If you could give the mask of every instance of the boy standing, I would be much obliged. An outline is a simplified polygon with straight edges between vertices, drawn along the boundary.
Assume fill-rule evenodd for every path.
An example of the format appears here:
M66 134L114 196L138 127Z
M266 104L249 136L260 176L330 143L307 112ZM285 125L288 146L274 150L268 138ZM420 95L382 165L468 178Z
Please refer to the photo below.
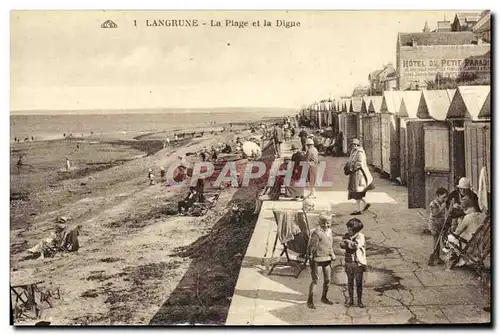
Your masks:
M445 222L446 204L446 199L448 195L448 191L440 186L436 192L436 198L432 200L429 206L430 210L429 220L428 223L428 227L433 237L433 250L428 262L428 266L434 266L436 261L439 264L445 264L440 258L440 236Z
M333 250L333 237L330 228L331 223L329 217L322 213L319 218L319 228L315 229L311 234L308 250L308 257L310 261L312 281L309 288L309 294L307 304L309 308L314 309L313 295L318 281L318 267L321 267L323 272L323 289L321 301L326 304L331 305L333 304L327 297L331 276L331 262L336 259Z

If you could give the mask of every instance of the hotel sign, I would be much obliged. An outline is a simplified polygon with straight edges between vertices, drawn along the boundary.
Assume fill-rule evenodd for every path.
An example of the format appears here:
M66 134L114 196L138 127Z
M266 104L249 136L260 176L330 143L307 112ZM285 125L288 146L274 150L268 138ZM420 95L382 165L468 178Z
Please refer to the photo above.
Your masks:
M402 60L402 68L403 76L411 78L418 77L435 78L437 73L440 73L444 76L456 77L460 73L464 72L469 73L490 73L491 69L491 58L479 58L477 59L436 59Z

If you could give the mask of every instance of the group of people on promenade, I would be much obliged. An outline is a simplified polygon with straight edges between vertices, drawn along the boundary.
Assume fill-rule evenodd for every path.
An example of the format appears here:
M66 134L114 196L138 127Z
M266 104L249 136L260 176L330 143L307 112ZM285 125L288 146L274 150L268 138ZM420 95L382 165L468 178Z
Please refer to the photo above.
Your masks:
M479 196L472 190L470 181L463 177L456 180L456 189L450 193L444 188L438 188L435 199L429 205L430 211L426 233L432 234L434 243L429 258L428 265L443 264L442 254L446 257L459 257L458 266L467 264L467 260L456 252L456 248L469 242L486 218L485 208L491 208L482 198L488 198ZM362 232L363 224L359 218L352 218L346 222L346 232L340 239L335 237L330 228L331 224L331 218L328 214L324 213L319 216L319 227L311 232L305 257L309 260L312 280L309 289L307 304L310 309L316 309L313 298L319 277L319 267L323 273L323 289L320 301L329 305L333 304L328 298L328 291L330 283L332 263L336 258L333 248L336 238L341 249L345 250L344 266L347 278L348 297L347 306L354 306L354 287L356 286L357 305L363 308L363 275L367 268L366 245L366 240ZM293 161L294 170L292 176L292 182L297 181L301 174L301 162L305 162L308 169L309 195L304 197L304 190L293 185L286 187L297 200L303 200L302 212L306 213L314 210L315 188L314 188L317 175L318 157L318 151L315 146L314 136L308 135L304 128L298 135L301 140L302 148L292 145L293 154L291 158L285 157L282 168L286 170L289 160ZM350 215L357 216L368 210L372 205L365 200L367 192L375 188L374 182L366 161L366 155L358 138L351 141L351 148L348 161L343 167L344 173L348 178L348 199L354 199L356 203L356 209Z
M451 192L442 187L437 189L435 199L430 202L429 206L430 212L427 227L423 229L424 234L431 234L433 237L433 247L428 262L429 267L438 264L445 264L443 258L452 261L457 261L455 266L460 266L465 265L469 262L454 251L470 242L476 232L489 215L488 195L480 194L480 198L472 189L471 184L468 178L462 177L455 181L456 188Z

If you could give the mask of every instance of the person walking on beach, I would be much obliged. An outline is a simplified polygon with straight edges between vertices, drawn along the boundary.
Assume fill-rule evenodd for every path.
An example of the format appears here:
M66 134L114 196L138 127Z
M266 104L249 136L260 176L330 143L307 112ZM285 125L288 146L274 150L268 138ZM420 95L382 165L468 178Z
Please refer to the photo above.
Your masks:
M162 168L161 166L160 171L161 182L165 182L166 180L166 172L163 166Z
M367 191L374 189L373 178L368 168L366 161L366 155L358 139L352 139L352 147L349 160L344 167L344 173L349 176L348 189L348 200L355 199L357 206L357 210L351 213L351 215L359 215L363 212L369 209L371 205L364 200ZM361 207L361 203L364 203L364 208Z
M314 141L310 138L306 140L307 149L306 156L308 164L308 179L310 191L308 198L315 199L315 195L316 179L318 170L319 158L318 150L314 146Z
M23 155L21 154L20 153L19 158L17 164L17 169L19 170L23 165Z
M69 171L71 167L71 164L69 158L66 158L66 170Z
M153 169L152 171L151 167L148 172L148 178L150 182L149 185L153 185L155 184L154 179Z
M335 255L333 251L333 235L330 229L331 222L329 217L322 213L319 218L319 227L312 231L308 247L307 256L310 260L311 274L312 279L309 290L307 305L310 309L315 309L314 301L313 297L316 286L318 282L318 267L322 267L323 277L323 289L321 298L321 302L330 305L334 304L327 298L331 277L331 264L335 259Z
M353 218L348 221L346 225L348 232L343 237L340 247L345 250L345 269L347 277L347 282L349 298L349 302L347 303L347 307L354 306L354 281L356 284L358 307L363 308L364 306L362 302L363 284L363 274L366 269L367 262L366 257L366 251L365 238L364 234L360 232L363 228L362 222L358 218Z

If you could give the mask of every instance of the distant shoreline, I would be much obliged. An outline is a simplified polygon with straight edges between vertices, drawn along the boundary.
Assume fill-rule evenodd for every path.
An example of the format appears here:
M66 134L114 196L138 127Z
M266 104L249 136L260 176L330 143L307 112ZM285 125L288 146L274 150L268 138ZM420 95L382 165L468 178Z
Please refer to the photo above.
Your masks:
M251 113L274 113L281 114L296 113L299 108L285 107L231 107L209 108L206 107L202 108L150 108L140 109L136 108L126 109L96 109L74 110L49 110L45 109L37 110L10 110L10 116L27 115L103 115L110 114L114 115L119 114L168 114L201 113L217 113L221 114L228 113L228 114L240 112Z

